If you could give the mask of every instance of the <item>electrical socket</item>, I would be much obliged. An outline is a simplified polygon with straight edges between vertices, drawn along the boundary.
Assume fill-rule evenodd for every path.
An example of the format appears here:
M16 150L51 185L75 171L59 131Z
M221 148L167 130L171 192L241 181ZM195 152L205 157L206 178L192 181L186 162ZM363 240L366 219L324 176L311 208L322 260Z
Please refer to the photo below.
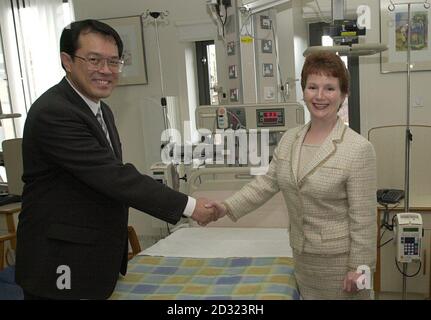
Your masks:
M414 96L413 103L413 107L415 107L419 108L424 107L425 103L424 102L424 97L422 96L416 96L415 98Z

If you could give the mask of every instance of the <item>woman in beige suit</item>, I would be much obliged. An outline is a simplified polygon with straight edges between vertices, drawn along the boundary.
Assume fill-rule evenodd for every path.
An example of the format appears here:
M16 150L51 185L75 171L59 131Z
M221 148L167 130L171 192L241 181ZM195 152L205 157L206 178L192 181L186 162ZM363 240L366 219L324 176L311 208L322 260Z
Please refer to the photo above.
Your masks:
M304 126L288 130L283 136L275 151L267 173L256 178L222 203L213 202L209 205L217 208L220 217L226 214L234 221L262 205L280 190L283 194L290 219L289 233L295 266L295 275L301 296L305 299L369 299L371 290L366 289L358 290L357 281L360 275L357 271L357 267L375 269L377 228L376 217L376 165L374 147L364 138L346 126L337 114L349 90L349 73L342 61L336 54L321 51L307 56L302 72L301 84L303 91L304 99L311 116L311 121Z

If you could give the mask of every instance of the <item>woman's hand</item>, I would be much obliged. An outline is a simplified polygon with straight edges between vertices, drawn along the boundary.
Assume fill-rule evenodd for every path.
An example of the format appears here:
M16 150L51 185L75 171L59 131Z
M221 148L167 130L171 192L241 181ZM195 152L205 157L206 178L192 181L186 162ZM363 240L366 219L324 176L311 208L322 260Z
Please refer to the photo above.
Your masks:
M361 275L361 273L351 271L349 272L348 272L344 279L343 289L347 292L355 292L359 291L357 284L357 281L358 279Z

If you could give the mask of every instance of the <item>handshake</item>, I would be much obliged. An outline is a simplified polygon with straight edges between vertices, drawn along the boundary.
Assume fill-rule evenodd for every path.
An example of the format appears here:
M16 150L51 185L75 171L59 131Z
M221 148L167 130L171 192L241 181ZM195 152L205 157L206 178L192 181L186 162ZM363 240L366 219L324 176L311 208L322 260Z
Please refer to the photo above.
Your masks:
M211 222L216 221L226 215L227 210L225 206L221 203L216 201L212 201L205 198L198 198L196 201L196 205L191 217L194 220L201 226L205 226Z

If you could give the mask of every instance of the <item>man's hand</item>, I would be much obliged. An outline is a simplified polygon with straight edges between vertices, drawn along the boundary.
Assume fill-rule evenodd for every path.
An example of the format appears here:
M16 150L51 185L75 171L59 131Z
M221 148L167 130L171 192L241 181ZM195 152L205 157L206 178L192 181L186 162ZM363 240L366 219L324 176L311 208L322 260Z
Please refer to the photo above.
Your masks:
M199 198L197 199L196 200L196 205L191 217L194 220L201 226L205 226L209 223L218 219L218 216L215 209L211 207L207 207L205 206L209 201L208 199L204 198Z
M204 206L207 208L214 208L215 212L217 216L217 219L219 219L226 215L227 211L227 208L221 202L215 201L210 201Z
M361 275L361 273L355 272L349 271L351 272L348 272L344 279L343 289L347 292L356 292L359 290L357 286L357 281L358 279Z

